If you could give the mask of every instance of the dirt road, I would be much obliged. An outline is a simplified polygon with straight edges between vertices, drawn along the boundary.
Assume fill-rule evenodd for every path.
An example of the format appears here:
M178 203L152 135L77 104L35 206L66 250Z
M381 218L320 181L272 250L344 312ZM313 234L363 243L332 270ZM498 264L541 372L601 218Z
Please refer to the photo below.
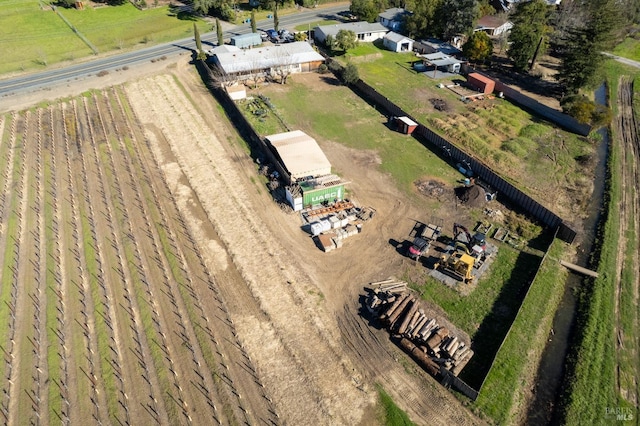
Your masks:
M623 398L636 407L639 400L637 379L640 375L637 362L639 343L639 320L637 308L639 299L640 275L640 257L637 241L627 239L631 232L636 234L640 228L640 198L636 185L640 180L640 144L638 128L633 109L634 101L633 80L623 76L620 80L618 91L618 116L616 122L616 132L622 144L621 150L622 156L620 160L622 189L621 190L619 229L620 242L617 252L617 262L614 311L617 361L619 368L616 369L616 380L617 390Z

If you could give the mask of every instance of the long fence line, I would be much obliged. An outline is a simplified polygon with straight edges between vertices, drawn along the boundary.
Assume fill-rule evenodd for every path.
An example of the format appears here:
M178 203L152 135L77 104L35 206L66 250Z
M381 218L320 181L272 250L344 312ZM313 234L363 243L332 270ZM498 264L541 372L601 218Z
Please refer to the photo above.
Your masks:
M437 154L449 159L453 162L463 164L481 179L486 182L503 196L548 227L557 230L556 234L559 239L572 244L577 233L556 214L542 205L509 182L482 162L459 148L422 124L408 113L360 79L352 86L357 93L368 101L382 108L391 116L407 116L419 125L412 135L425 146ZM332 61L329 57L327 61Z
M93 52L96 56L99 52L98 49L81 33L77 29L70 21L69 22L65 16L59 11L57 6L53 5L52 4L51 8L66 24Z
M477 390L478 394L481 392L486 380L494 366L495 363L502 348L510 335L517 318L520 315L528 295L535 284L543 264L547 261L549 252L553 244L552 240L551 243L547 247L541 260L537 270L524 296L523 297L517 312L502 341L500 345L494 354L493 359L487 373L483 379L479 389ZM557 235L558 229L556 231L556 237L559 238Z

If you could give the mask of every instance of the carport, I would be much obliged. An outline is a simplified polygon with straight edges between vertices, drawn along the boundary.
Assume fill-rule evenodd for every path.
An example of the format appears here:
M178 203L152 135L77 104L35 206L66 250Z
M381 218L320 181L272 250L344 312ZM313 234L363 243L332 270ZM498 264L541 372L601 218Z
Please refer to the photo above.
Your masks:
M451 56L438 52L435 53L419 55L427 67L433 67L433 75L430 75L431 69L423 74L427 75L435 79L438 78L451 77L459 73L461 61Z

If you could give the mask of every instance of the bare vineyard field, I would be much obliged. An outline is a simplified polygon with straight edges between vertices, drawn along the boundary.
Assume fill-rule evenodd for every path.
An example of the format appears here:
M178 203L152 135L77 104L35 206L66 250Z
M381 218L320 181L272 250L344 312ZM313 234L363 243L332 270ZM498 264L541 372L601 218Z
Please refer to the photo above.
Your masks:
M152 158L124 94L114 89L3 117L0 123L2 134L0 149L0 211L2 275L0 293L2 300L0 345L2 349L0 419L5 423L61 424L97 423L141 424L145 422L173 424L277 423L278 414L239 338L213 275L209 271L200 249L180 213L162 173Z

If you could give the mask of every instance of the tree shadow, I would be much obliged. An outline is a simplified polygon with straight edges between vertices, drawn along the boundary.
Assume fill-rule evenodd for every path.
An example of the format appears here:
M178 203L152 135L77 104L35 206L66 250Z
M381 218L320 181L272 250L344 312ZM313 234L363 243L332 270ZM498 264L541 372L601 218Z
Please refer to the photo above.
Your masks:
M323 75L322 77L321 75L321 80L325 83L334 86L342 86L342 82L337 78L331 75Z
M197 21L197 17L191 12L187 11L179 11L176 16L179 20L188 21Z

